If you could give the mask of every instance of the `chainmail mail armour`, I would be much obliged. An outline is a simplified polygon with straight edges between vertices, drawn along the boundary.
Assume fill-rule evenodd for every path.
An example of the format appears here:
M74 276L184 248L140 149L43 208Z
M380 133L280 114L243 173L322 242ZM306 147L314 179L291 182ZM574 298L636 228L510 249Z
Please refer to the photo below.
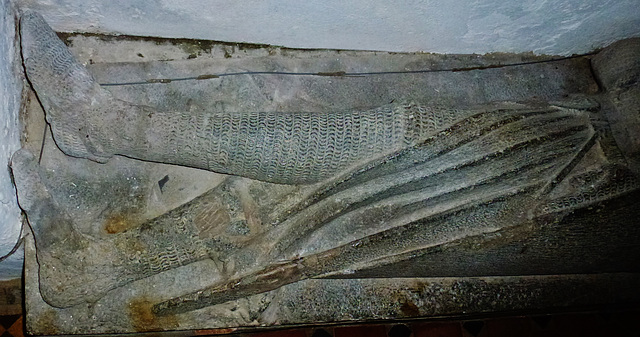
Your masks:
M21 29L23 52L27 74L45 108L57 144L68 155L87 158L101 162L116 154L142 159L189 166L266 181L287 184L313 183L328 178L346 168L380 155L388 154L410 145L469 114L458 110L425 108L412 104L396 104L365 111L284 113L280 112L206 113L159 112L115 99L110 93L100 87L83 66L76 61L67 48L38 13L26 12L21 19Z
M374 277L399 275L387 268L389 261L400 263L431 252L436 245L452 246L462 236L493 232L497 227L552 217L608 200L638 188L638 179L605 155L606 134L593 111L568 109L557 106L496 103L473 110L428 108L413 104L394 104L371 110L315 113L255 112L164 112L118 100L100 87L38 14L26 12L20 24L27 75L45 109L58 146L69 155L103 161L116 154L146 160L190 166L277 183L290 184L314 183L337 175L290 198L264 207L254 202L252 194L270 194L281 186L231 179L215 189L140 226L100 240L92 240L74 229L74 219L60 210L40 178L40 168L34 156L21 151L12 161L21 207L27 212L36 240L41 295L51 306L64 307L95 302L111 290L138 280L207 259L222 262L220 283L154 305L154 314L175 314L260 293L306 278L374 270ZM620 77L626 68L615 68L604 84L618 90L616 103L625 109L638 101L634 91L623 91L635 77ZM241 218L248 232L240 236L231 231ZM635 53L627 52L625 58L633 62ZM417 269L409 277L429 269Z
M163 124L161 129L168 131L159 136L160 142L169 147L168 152L175 155L170 161L220 172L238 175L265 181L289 184L312 183L329 177L348 167L378 155L391 153L425 138L436 130L454 121L457 116L454 110L430 110L414 105L394 105L366 111L327 113L288 113L270 112L222 113L194 115L178 114L167 114L158 118Z
M105 162L107 158L103 158L92 153L88 153L88 148L93 150L95 146L89 143L89 139L82 139L81 133L95 133L94 123L86 119L86 112L92 110L91 106L98 102L104 92L82 65L77 62L69 50L39 14L31 11L26 11L20 18L20 29L23 59L27 76L46 112L46 118L52 129L57 144L66 154L77 157L84 157L101 162Z

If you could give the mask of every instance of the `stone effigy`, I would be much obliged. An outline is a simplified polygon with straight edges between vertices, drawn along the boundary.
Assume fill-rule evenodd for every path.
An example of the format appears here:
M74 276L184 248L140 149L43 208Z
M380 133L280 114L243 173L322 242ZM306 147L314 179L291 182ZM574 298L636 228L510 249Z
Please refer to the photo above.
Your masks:
M564 222L572 213L637 193L640 174L638 136L640 118L633 114L639 103L640 39L630 40L613 46L594 57L594 69L606 93L551 102L493 102L461 109L397 103L370 110L314 113L264 112L217 113L165 112L119 100L100 86L72 55L39 15L29 11L21 17L21 36L26 75L46 113L56 144L67 155L105 163L114 155L199 168L235 176L190 202L145 223L99 240L77 231L73 218L62 210L46 186L37 158L25 150L15 153L12 164L20 205L25 210L34 235L39 272L39 290L46 303L60 309L97 302L115 288L208 258L216 263L218 281L197 291L152 304L152 314L166 317L271 291L288 284L311 278L400 278L451 275L478 275L471 267L450 265L468 245L486 246L493 263L481 263L485 274L513 273L524 261L512 253L508 243L493 249L485 238L502 230L524 231L533 238L544 226ZM558 266L546 264L548 249L533 243L533 250L539 249L527 273L558 273ZM442 244L450 245L453 256L427 264L423 260L444 249ZM590 266L574 263L560 267L566 273L590 272ZM484 237L474 244L464 239L475 236ZM618 269L629 270L629 264L621 260ZM474 252L482 260L483 250Z

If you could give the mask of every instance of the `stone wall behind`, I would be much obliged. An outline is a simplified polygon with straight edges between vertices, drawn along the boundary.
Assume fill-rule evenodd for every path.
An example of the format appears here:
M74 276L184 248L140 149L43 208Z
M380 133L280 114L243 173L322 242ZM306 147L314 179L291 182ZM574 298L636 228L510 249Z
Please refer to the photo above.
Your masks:
M24 84L22 75L19 51L16 35L15 9L10 0L0 0L0 255L5 255L11 250L19 238L22 219L20 210L18 206L14 187L10 176L9 161L12 154L20 148L20 138L19 113L21 106L22 89ZM0 263L0 279L20 278L22 272L23 256L22 249L18 251L6 260Z

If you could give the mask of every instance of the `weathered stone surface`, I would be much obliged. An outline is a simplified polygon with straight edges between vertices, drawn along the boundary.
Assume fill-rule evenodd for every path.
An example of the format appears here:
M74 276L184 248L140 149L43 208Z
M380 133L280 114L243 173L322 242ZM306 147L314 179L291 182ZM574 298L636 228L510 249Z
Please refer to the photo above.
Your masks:
M9 256L0 263L0 278L6 280L20 278L23 261L22 249L13 252L14 247L21 238L23 221L20 209L17 204L15 189L12 180L10 170L5 169L8 165L12 154L20 148L21 127L20 118L23 97L27 91L22 69L20 52L19 33L16 28L18 19L16 5L10 0L1 0L0 5L0 256Z
M629 163L623 135L612 132L611 115L629 113L611 95L621 89L616 83L603 90L596 84L611 72L601 60L593 64L598 78L594 78L589 57L494 67L525 56L497 55L482 57L456 56L350 53L343 60L330 51L310 57L300 50L293 57L278 55L255 58L93 65L90 69L98 83L140 83L92 88L100 97L115 97L158 108L159 115L186 110L185 116L220 116L247 111L320 113L366 110L394 102L394 111L427 121L401 130L416 137L396 148L374 151L311 185L279 184L114 156L103 164L63 154L47 134L41 159L23 150L14 157L13 168L18 182L20 203L28 215L34 234L27 247L26 278L27 327L34 334L111 333L245 327L436 316L515 310L521 311L640 300L637 293L640 227L634 225L640 214L637 173ZM229 73L240 69L319 73L333 76L249 74L180 81L157 80ZM435 72L404 74L373 74L350 78L339 73L416 70L432 66ZM99 116L90 116L91 130L112 129L119 120L102 121ZM111 148L147 160L145 151L126 152L126 140ZM36 100L31 100L30 118L43 119ZM76 113L110 111L99 97L98 107ZM56 110L55 99L44 104L49 119ZM159 150L153 160L177 163ZM41 97L48 86L35 86ZM179 136L188 144L189 129ZM145 106L136 112L157 113ZM127 108L129 103L114 103L114 107ZM40 147L26 144L32 153Z

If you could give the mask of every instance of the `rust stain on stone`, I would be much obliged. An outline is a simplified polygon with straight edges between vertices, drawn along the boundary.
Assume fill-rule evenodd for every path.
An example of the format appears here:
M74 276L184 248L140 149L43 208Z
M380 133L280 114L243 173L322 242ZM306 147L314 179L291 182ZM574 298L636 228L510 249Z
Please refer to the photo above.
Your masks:
M400 310L405 317L415 317L420 316L420 311L418 306L411 301L406 299L405 300L401 302Z
M426 294L430 284L428 282L420 281L416 281L415 284L415 288L414 288L419 297L424 297Z
M421 316L420 308L414 301L411 297L413 297L412 294L417 295L419 299L427 296L429 286L428 282L421 281L417 281L411 284L409 288L404 291L400 291L394 292L390 295L395 299L395 302L400 304L399 311L400 317L417 317Z
M108 217L104 223L104 227L105 231L109 234L114 234L121 233L133 227L134 222L129 219L125 216L121 214L113 214Z
M179 326L178 320L175 315L167 315L160 317L155 315L152 311L153 302L147 298L141 297L132 300L129 304L129 314L133 328L138 332L159 331L173 330L178 328Z

